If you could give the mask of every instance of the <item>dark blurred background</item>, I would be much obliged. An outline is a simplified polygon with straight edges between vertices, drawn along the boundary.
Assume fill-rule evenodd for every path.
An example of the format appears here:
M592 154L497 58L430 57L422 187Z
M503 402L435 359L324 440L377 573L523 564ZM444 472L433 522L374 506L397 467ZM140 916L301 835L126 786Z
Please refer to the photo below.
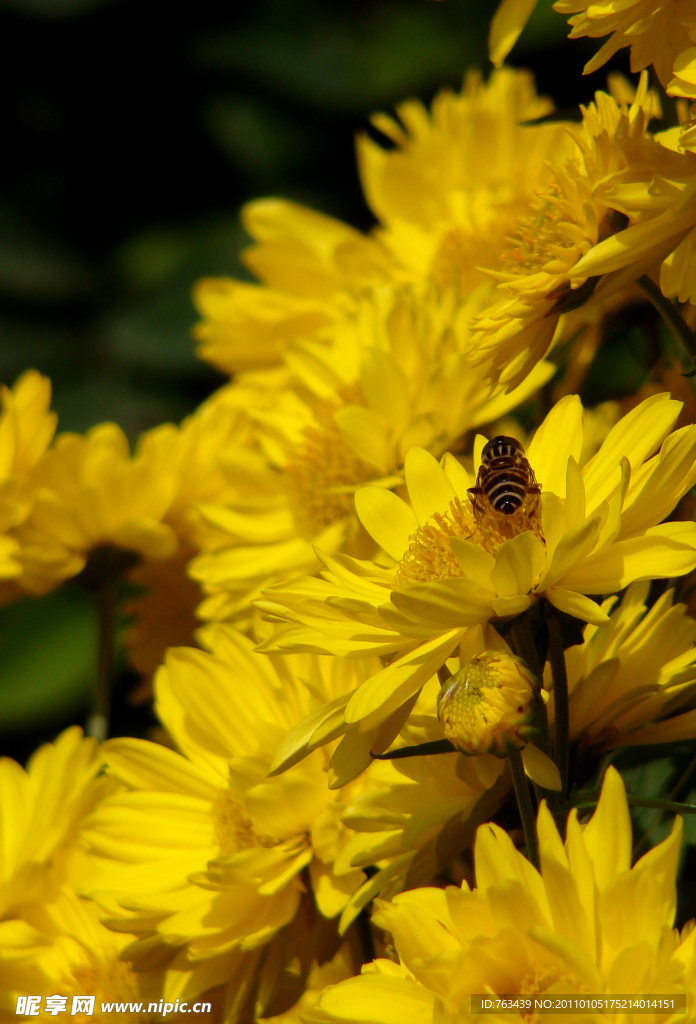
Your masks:
M131 439L163 420L180 420L224 380L193 356L191 286L200 275L247 275L238 257L246 239L237 219L241 204L269 193L290 197L368 230L373 222L358 185L353 146L354 132L368 128L368 115L415 94L428 102L443 84L459 89L465 69L475 66L489 72L485 39L498 0L350 0L238 0L236 5L205 0L179 6L150 0L0 0L0 128L5 147L0 169L0 381L10 383L30 365L51 376L60 429L83 431L106 418L119 422ZM84 722L96 647L96 622L90 596L73 583L43 599L22 601L0 611L0 752L24 760L37 745L71 722ZM580 71L596 45L589 40L567 41L565 21L541 2L509 61L533 69L539 86L567 115L606 82L607 68L585 79ZM585 389L593 403L636 391L649 373L649 341L640 326L616 331ZM136 676L121 662L114 703L111 734L146 734L155 721L149 708L134 709L124 700ZM652 796L674 781L690 753L686 747L673 758L667 749L649 768L625 766L630 782ZM628 71L624 51L609 66Z

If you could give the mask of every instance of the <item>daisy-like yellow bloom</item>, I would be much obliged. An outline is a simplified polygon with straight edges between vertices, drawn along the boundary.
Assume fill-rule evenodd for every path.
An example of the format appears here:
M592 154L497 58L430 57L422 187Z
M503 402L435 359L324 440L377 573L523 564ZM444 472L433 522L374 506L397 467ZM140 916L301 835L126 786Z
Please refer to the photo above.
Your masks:
M663 149L645 133L648 119L655 113L654 101L644 74L632 105L622 104L606 93L596 93L595 102L583 109L583 124L567 128L572 155L554 161L552 179L538 191L535 201L527 204L505 245L501 245L490 270L503 296L475 318L477 333L472 340L471 360L489 365L495 377L513 387L549 349L558 330L562 330L561 315L589 301L596 285L591 273L579 273L580 260L602 240L618 230L615 208L596 186L606 178L644 159L642 150L663 154ZM647 266L637 257L633 261L635 278L644 272ZM620 283L604 281L599 292L602 298ZM640 220L646 214L641 210L632 210L630 220Z
M473 625L520 615L542 596L560 610L597 625L609 624L609 616L590 596L614 593L636 580L682 575L696 565L696 524L680 522L661 523L696 480L696 426L671 431L682 405L660 394L645 400L615 424L596 454L582 467L577 463L583 446L582 405L574 395L558 402L531 441L526 456L542 490L540 498L530 495L517 511L505 517L489 507L476 515L467 491L475 482L450 453L439 462L421 448L409 451L404 469L410 504L382 488L364 488L356 494L356 506L363 525L388 556L380 563L325 556L324 579L305 579L271 587L260 607L283 624L261 647L267 651L307 651L351 657L377 654L390 662L355 693L344 709L344 725L356 735L373 729L408 704L423 685L459 649L463 665L471 656L469 630Z
M171 501L175 482L164 455L168 446L166 435L156 431L144 436L132 458L122 429L112 422L93 427L85 436L70 433L62 434L34 468L33 478L37 489L31 513L17 534L21 544L22 575L19 581L28 592L41 593L82 569L89 553L99 547L112 546L149 558L167 558L175 552L177 545L176 533L161 520ZM56 573L51 578L46 569L56 548L64 553L63 562L56 562Z
M242 209L242 223L256 243L242 253L242 259L263 284L249 284L225 277L200 280L194 292L194 301L203 318L193 332L200 345L198 354L226 373L271 367L282 363L287 343L321 333L329 325L349 314L362 290L390 279L389 259L378 244L342 222L289 201L275 198L251 202Z
M28 904L52 899L61 884L81 872L83 865L82 846L79 841L79 829L83 819L91 812L110 785L97 777L104 763L96 740L83 737L81 728L71 727L61 734L54 743L44 745L33 754L25 769L9 758L0 759L0 833L4 837L0 857L0 920L16 917Z
M696 931L691 923L680 932L672 928L676 909L676 878L682 829L678 818L670 836L631 867L631 825L623 783L615 769L608 768L599 803L589 823L581 825L571 811L565 845L544 802L537 821L542 872L538 873L516 849L507 833L492 823L478 829L475 850L476 888L419 889L397 896L391 904L380 904L374 920L392 933L399 961L380 959L366 966L361 976L327 988L306 1019L314 1024L373 1022L380 1024L470 1020L471 995L511 994L532 999L530 1014L518 1011L523 1019L568 1021L568 1014L533 1014L533 997L567 994L686 996L686 1020L693 1014L696 997ZM596 1019L656 1022L681 1020L681 1013L656 1012L622 1016L601 1013ZM509 1014L491 1015L494 1021L510 1020Z
M574 285L587 276L619 273L636 275L632 268L659 268L659 284L664 295L682 302L696 302L694 275L696 247L696 153L689 150L693 148L693 122L687 121L677 128L658 134L659 147L643 154L648 157L610 175L594 190L597 201L607 204L629 218L631 225L601 242L585 255L569 273Z
M693 4L679 0L611 0L607 3L593 3L589 0L557 0L552 8L561 14L570 15L568 22L571 27L570 38L588 37L595 38L610 36L584 68L585 75L595 71L623 47L630 46L631 69L635 74L652 64L661 83L670 95L696 98L696 28L696 9ZM514 45L535 5L537 0L502 0L492 22L489 43L491 61L499 67Z
M296 389L276 392L276 403L256 413L257 445L267 456L258 469L269 476L269 462L275 471L276 490L270 493L252 479L246 466L248 488L224 504L203 503L199 511L213 530L207 551L191 565L191 572L210 596L199 611L206 618L227 619L248 613L249 601L275 576L316 572L320 566L313 547L333 553L344 549L363 556L375 553L375 546L361 529L353 508L355 491L369 483L388 489L402 484L404 455L415 442L439 456L476 427L502 416L530 397L554 371L550 364L538 364L515 390L506 395L502 387L484 380L484 372L471 367L465 353L469 338L468 321L487 299L490 288L482 285L467 301L457 304L452 293L442 298L435 289L387 288L363 301L355 318L336 329L321 347L311 342L295 346L287 358L299 383Z
M691 702L696 688L696 622L687 614L685 604L673 604L673 591L667 591L648 609L646 604L649 582L631 584L619 605L610 597L603 605L611 620L605 628L587 625L583 644L568 648L565 653L570 699L570 739L603 752L618 746L688 739L696 737L696 712L680 710ZM553 714L553 698L551 694L549 709Z
M548 161L557 163L571 156L573 148L565 127L561 122L526 127L523 123L544 117L554 109L550 99L537 96L531 74L506 68L493 73L485 85L477 72L469 72L460 93L444 90L435 97L430 113L418 100L410 100L397 106L398 121L383 114L373 116L373 124L396 145L388 151L366 136L358 137L358 156L365 195L380 224L375 236L415 279L431 278L441 287L455 283L465 294L486 279L479 268L494 263L519 217L525 214L537 190L553 181Z
M326 699L340 702L365 676L361 666L302 657L278 663L252 652L252 642L227 626L207 630L213 653L184 648L171 649L155 680L156 705L161 720L182 753L137 738L110 740L103 748L109 771L127 788L102 801L85 826L84 835L94 851L95 873L88 890L107 912L112 926L140 937L125 954L138 970L155 961L168 966L163 993L165 999L191 998L215 986L226 985L227 999L259 999L266 1009L284 1002L272 987L288 984L283 991L288 1006L297 999L314 958L321 962L336 935L335 918L364 877L363 871L347 865L339 873L333 865L348 835L339 817L355 786L334 794L327 789L325 756L321 750L277 780L266 778L274 750L293 726ZM299 978L289 967L297 954L303 965ZM275 939L272 953L262 948Z
M289 348L310 338L321 342L333 329L351 321L364 298L388 284L433 282L439 288L454 286L464 298L485 279L478 267L492 263L537 189L553 179L546 162L571 154L571 145L563 127L556 124L522 127L520 123L544 116L553 109L550 100L535 95L533 80L527 72L502 69L485 85L477 74L468 74L461 93L440 92L430 113L415 99L397 107L398 120L377 114L373 122L397 147L389 152L365 136L358 137L358 157L365 196L381 225L368 237L338 221L281 199L264 199L245 206L242 221L255 243L241 256L263 284L249 284L229 279L205 279L197 286L194 299L204 318L195 330L201 356L225 372L281 365Z
M0 979L6 971L7 980L0 996L0 1020L3 1011L15 1017L18 997L41 995L38 1019L46 1021L57 1017L46 1009L46 997L63 997L64 1012L77 1021L112 1021L116 1013L102 1008L102 1003L144 1004L141 1011L134 1008L117 1014L127 1024L145 1023L161 1018L160 1006L162 970L152 970L136 974L119 954L134 936L109 930L100 922L96 907L92 902L79 899L72 890L65 888L52 902L34 904L23 913L22 918L0 923ZM73 1010L74 996L95 996L93 1011ZM151 1002L157 1008L148 1013Z
M12 389L3 386L0 392L0 580L11 580L21 575L22 566L18 556L20 544L13 531L25 521L31 510L35 490L31 478L32 471L50 443L56 427L56 414L50 411L51 389L49 380L35 371L28 371L18 379ZM4 589L8 595L14 592L11 585L5 584Z

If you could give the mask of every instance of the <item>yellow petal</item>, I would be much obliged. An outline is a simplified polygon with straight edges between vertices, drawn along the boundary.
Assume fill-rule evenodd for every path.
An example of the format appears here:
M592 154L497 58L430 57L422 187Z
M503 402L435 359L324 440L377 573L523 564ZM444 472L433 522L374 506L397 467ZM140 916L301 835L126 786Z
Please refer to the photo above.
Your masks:
M680 499L696 482L696 426L689 426L673 433L663 445L659 459L636 492L629 491L626 508L621 518L621 537L627 537L645 530L661 522L672 510Z
M474 439L473 452L473 461L474 473L477 474L481 461L481 454L484 447L488 443L488 438L481 434L476 434Z
M539 361L519 386L508 392L503 391L483 404L479 414L474 417L471 423L472 427L493 422L502 417L523 403L540 388L549 381L556 371L555 365L547 361Z
M646 726L625 734L621 738L621 745L638 745L658 743L668 743L696 739L696 709L657 723Z
M373 410L358 405L349 405L341 408L334 414L334 420L345 441L361 459L378 469L381 473L386 474L392 470L391 446L388 442L388 425L383 416Z
M490 60L496 68L500 68L517 40L536 5L536 0L502 0L492 20L489 35L489 52Z
M441 463L443 470L451 483L460 499L468 501L467 490L473 485L474 481L469 475L466 469L456 458L452 453L446 452L442 458Z
M283 740L275 753L268 772L269 777L279 774L300 761L309 751L309 744L314 733L330 718L338 711L342 710L352 694L348 693L339 696L313 712L293 729Z
M108 741L101 746L111 772L129 787L164 792L182 792L212 801L216 799L219 791L220 777L214 772L193 764L179 754L158 744L135 738L121 738Z
M575 617L598 626L604 626L609 625L610 619L600 606L584 595L573 591L557 588L553 588L545 592L545 596L554 607Z
M620 481L620 464L622 457L627 457L632 470L637 469L660 445L673 427L682 408L682 403L670 399L666 392L648 397L623 417L610 431L598 451L582 469L586 488L588 512L593 511L614 489Z
M491 584L495 587L498 597L510 597L514 595L525 595L529 593L536 582L543 568L545 560L545 549L543 543L530 531L526 531L514 537L506 540L498 551L494 568L490 574Z
M493 592L482 588L473 581L466 578L449 578L429 583L415 584L404 589L392 592L392 603L398 610L415 619L444 629L468 626L478 622L484 622L489 617L491 600L494 596Z
M377 348L369 348L363 355L361 364L360 385L361 391L369 406L381 414L394 432L398 431L405 422L410 412L410 405L407 379L391 355Z
M556 791L561 791L561 778L558 768L552 760L537 747L529 743L520 751L526 774L539 786L545 789Z
M355 506L358 517L367 531L380 546L393 558L397 561L401 559L408 548L411 536L415 533L419 525L415 515L410 506L392 492L383 488L368 486L358 490L355 495Z
M587 556L594 546L600 525L599 516L595 516L582 522L577 526L567 531L561 538L557 544L544 581L546 587L552 586L563 577L582 559Z
M543 491L551 491L560 497L565 497L566 489L566 478L568 457L573 456L579 463L583 443L582 406L579 396L569 395L560 400L553 408L535 434L527 450L527 456L541 486Z
M660 278L660 286L663 294L669 297L676 297L680 303L689 302L696 304L696 276L693 269L696 264L696 230L691 230L662 264Z
M653 578L666 578L683 575L696 567L696 523L672 522L653 527L643 536L616 543L573 568L559 581L563 586L590 594L608 594L622 589L637 580Z
M411 448L406 456L404 471L410 500L419 523L423 525L435 512L444 513L455 496L454 488L444 471L435 458L423 448Z
M651 219L631 226L594 246L569 272L570 278L586 278L590 276L604 275L630 265L636 266L636 276L642 272L639 261L645 258L652 258L656 262L665 256L674 247L674 243L692 227L696 218L696 211L683 202L689 199L693 188L684 191L680 204L675 204Z
M374 675L356 691L346 708L346 721L350 723L361 721L361 729L366 730L380 723L426 683L451 654L459 641L463 631L455 629L448 631L417 647Z
M583 831L583 839L594 867L595 881L601 893L622 871L627 871L631 864L632 830L624 784L619 774L611 764L606 772L598 805L590 821Z
M564 509L567 527L571 528L576 526L586 519L586 512L585 489L583 478L575 458L571 456L568 460L566 482L566 500Z
M492 589L491 575L496 563L494 557L477 544L463 538L451 538L450 542L452 550L456 557L460 567L467 577L475 582L481 587L487 589Z

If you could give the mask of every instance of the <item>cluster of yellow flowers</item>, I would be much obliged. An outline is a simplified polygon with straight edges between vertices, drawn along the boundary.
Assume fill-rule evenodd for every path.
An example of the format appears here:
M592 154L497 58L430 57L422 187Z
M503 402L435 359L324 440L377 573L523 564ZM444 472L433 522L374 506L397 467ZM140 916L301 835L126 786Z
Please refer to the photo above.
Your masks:
M514 999L513 1016L539 1020L535 997L651 997L652 1006L620 1017L626 1024L696 1020L696 929L674 930L681 824L632 866L630 798L610 760L617 748L696 740L696 622L678 597L680 579L696 569L696 523L674 511L696 482L696 425L681 421L682 403L648 390L627 404L585 408L575 392L616 310L650 298L694 358L696 290L696 67L696 5L690 0L560 0L576 35L612 35L587 70L629 43L636 71L652 64L668 95L678 97L679 124L654 132L662 106L644 71L636 88L614 75L573 124L552 119L529 74L499 66L486 82L470 72L460 93L440 92L430 110L412 100L373 121L391 147L358 138L361 183L378 225L368 234L282 199L253 201L241 214L253 242L243 258L260 283L212 278L196 285L198 354L232 378L179 427L164 424L142 435L133 454L114 423L56 437L48 381L32 370L0 395L0 598L42 595L75 576L108 605L125 579L143 589L125 605L129 657L152 687L161 729L155 740L107 738L105 703L96 706L87 737L75 726L35 753L26 768L0 761L0 1021L30 1016L147 1022L189 1013L214 1023L463 1024L472 1018L471 997ZM504 0L490 29L492 60L501 65L535 3ZM610 1004L590 1019L615 1020Z

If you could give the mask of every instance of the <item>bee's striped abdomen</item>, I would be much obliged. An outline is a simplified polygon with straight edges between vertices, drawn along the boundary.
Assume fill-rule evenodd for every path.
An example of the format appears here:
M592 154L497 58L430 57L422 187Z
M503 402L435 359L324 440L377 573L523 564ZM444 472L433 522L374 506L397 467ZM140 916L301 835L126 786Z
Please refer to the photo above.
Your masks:
M521 507L528 493L535 482L531 468L520 443L512 437L498 436L487 443L483 448L477 484L495 511L504 515L511 515Z

